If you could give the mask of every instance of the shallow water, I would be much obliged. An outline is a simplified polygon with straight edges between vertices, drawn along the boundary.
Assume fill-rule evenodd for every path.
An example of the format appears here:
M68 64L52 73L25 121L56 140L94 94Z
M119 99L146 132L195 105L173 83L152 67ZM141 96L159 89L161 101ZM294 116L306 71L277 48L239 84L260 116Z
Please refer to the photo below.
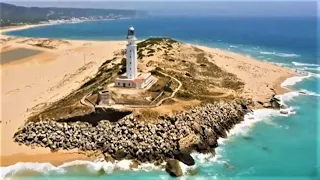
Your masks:
M232 180L281 179L296 179L300 180L311 179L319 179L319 156L320 151L317 145L320 141L320 135L318 131L320 119L319 114L320 91L319 87L320 79L320 64L317 55L317 19L289 18L224 18L192 17L176 18L151 17L144 19L105 21L86 22L77 24L66 24L41 27L7 33L13 35L37 37L101 40L124 40L127 26L134 25L139 39L146 38L150 36L169 36L188 43L199 44L231 51L299 70L310 73L304 78L291 78L283 84L296 91L280 97L291 109L292 115L285 116L274 110L257 110L254 114L254 119L248 118L229 133L230 137L226 140L219 140L220 144L218 148L216 157L206 157L202 155L194 155L198 172L198 176L185 176L184 179L228 179ZM128 162L116 165L105 163L86 163L86 165L75 168L35 164L23 167L14 166L1 169L10 172L13 168L22 170L27 167L41 172L39 175L24 179L115 179L119 180L126 179L173 179L164 172L151 166L141 168L144 170L127 171ZM96 174L102 167L105 172L101 177ZM299 90L306 90L307 94L298 94ZM83 177L84 173L91 176Z

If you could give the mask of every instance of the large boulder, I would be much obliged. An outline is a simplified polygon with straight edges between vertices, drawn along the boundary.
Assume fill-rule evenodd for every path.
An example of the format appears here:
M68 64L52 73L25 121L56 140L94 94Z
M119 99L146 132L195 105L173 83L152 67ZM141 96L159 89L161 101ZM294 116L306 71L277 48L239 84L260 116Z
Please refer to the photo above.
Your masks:
M175 177L179 177L183 175L183 173L178 160L172 159L171 159L167 161L166 164L165 170L172 176Z
M280 109L281 105L280 103L281 101L277 98L276 98L274 94L269 101L270 107L271 108L276 109Z
M110 155L106 153L103 153L104 159L107 163L108 162L114 163L115 161L115 159Z
M201 133L202 131L202 129L200 125L198 124L200 123L194 122L193 122L192 126L192 130L196 132L197 133Z
M113 158L116 160L123 160L127 155L127 153L123 151L119 150L121 151L117 151L114 155L113 153Z
M281 104L279 102L277 99L272 98L270 101L271 108L276 109L280 109Z
M180 139L179 142L179 148L180 150L187 149L199 143L199 138L200 140L199 136L198 136L195 134L189 134L189 135L185 137Z
M173 154L175 159L179 160L180 161L189 166L193 166L195 163L195 162L191 155L188 153L187 152L175 151Z
M130 166L129 164L130 169L133 169L138 168L138 167L140 164L141 163L136 160L133 160L130 162Z

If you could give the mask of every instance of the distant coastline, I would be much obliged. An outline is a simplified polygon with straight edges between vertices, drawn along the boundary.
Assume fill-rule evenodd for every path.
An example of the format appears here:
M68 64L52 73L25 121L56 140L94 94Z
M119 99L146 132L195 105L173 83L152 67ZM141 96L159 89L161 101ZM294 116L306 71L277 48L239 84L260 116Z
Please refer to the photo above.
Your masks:
M95 21L104 21L115 20L132 19L129 17L125 17L121 18L114 18L96 19L78 19L76 18L68 20L62 20L64 19L58 20L51 20L37 23L33 24L21 24L12 26L8 26L0 27L0 34L3 35L7 36L5 33L12 31L16 31L26 29L39 27L43 26L47 26L63 24L69 24L86 22ZM12 37L14 36L9 35Z

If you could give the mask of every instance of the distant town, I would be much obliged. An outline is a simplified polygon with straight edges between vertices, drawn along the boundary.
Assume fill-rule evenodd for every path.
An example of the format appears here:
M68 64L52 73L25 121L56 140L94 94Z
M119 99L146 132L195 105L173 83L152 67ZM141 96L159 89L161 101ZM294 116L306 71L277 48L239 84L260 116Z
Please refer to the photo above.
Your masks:
M92 9L70 8L43 8L27 7L17 6L10 4L4 3L0 3L1 14L0 19L0 27L20 25L29 24L52 23L78 22L92 20L116 19L125 18L132 18L144 16L147 14L146 12L133 10L106 9Z

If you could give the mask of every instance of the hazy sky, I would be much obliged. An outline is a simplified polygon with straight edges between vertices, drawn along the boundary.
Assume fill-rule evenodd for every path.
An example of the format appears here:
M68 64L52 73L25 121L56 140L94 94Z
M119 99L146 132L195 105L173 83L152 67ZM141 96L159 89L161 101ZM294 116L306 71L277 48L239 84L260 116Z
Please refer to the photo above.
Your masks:
M84 0L76 0L60 1L56 0L52 1L44 0L21 0L17 1L11 0L0 0L2 2L12 3L12 4L25 6L48 7L66 7L89 8L106 8L147 10L152 14L160 14L164 15L168 14L185 15L198 15L241 16L316 16L320 11L317 7L320 0L307 1L289 0L282 0L281 2L274 0L265 1L265 0L246 1L240 0L227 1L221 0L209 0L195 1L177 0L173 1L165 0L161 1L157 0L140 1L138 2L133 0L119 1L110 1L106 0L102 1Z

